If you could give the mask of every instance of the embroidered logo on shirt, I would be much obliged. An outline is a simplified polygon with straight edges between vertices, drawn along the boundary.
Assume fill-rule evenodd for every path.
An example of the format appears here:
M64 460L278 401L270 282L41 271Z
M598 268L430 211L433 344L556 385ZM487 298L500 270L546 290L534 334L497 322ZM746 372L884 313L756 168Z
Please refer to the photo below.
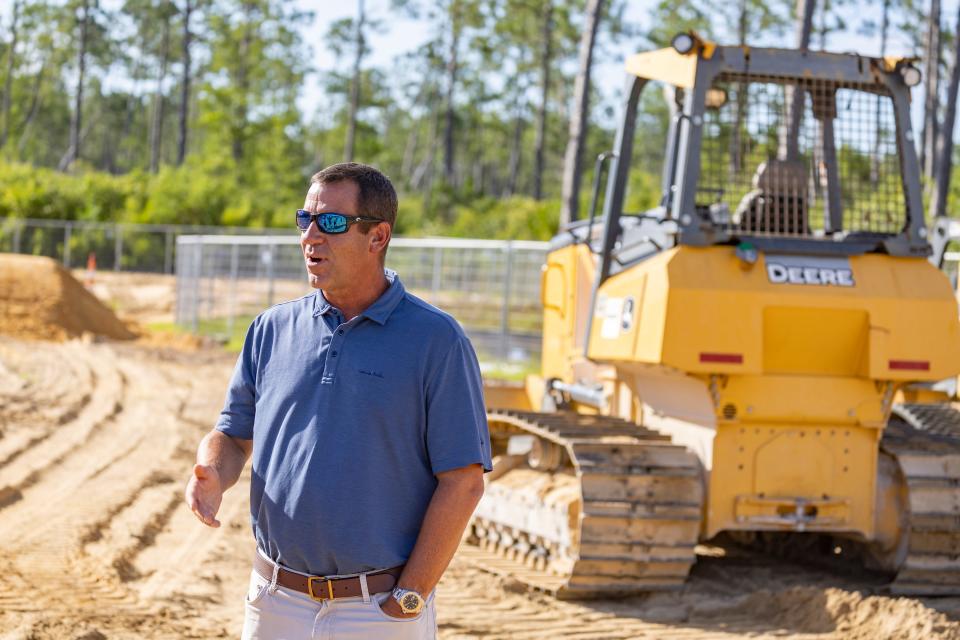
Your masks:
M361 369L358 371L363 374L380 378L384 378L384 376L381 372Z

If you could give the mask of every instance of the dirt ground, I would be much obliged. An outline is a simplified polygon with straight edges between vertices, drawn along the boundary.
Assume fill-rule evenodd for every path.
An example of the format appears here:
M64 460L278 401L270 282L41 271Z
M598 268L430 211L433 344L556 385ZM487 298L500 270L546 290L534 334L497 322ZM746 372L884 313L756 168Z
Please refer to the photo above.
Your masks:
M247 513L247 479L229 493L221 510L222 528L214 531L200 525L182 503L181 491L193 460L195 445L217 415L234 357L215 350L185 351L118 342L36 342L0 337L0 562L0 638L36 639L71 638L207 638L236 636L242 619L242 598L253 548ZM529 592L473 568L467 550L456 559L438 589L441 638L725 638L748 637L805 638L960 638L960 599L923 600L872 595L881 589L876 578L820 569L748 553L705 547L687 587L681 592L599 602L560 602Z
M228 493L221 510L222 527L215 531L200 525L182 503L182 490L192 464L196 444L216 419L234 357L214 348L175 348L142 341L103 341L86 337L54 343L0 336L0 590L0 639L224 638L238 636L253 545L248 516L248 477ZM480 571L471 564L469 548L461 551L437 589L441 639L489 638L786 638L791 639L960 638L960 598L919 599L884 596L882 581L873 575L790 562L730 548L705 547L683 591L619 600L561 603Z

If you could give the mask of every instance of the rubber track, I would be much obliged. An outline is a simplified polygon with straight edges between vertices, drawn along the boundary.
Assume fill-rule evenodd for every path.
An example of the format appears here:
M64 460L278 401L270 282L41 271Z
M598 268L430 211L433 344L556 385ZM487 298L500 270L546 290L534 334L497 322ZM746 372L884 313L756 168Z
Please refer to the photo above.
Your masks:
M703 503L702 473L699 460L684 448L671 444L669 437L618 418L567 413L540 413L498 410L487 413L492 437L528 433L562 445L578 479L582 506L575 540L579 540L571 569L558 574L555 567L536 566L501 549L478 549L469 556L475 564L488 571L514 578L530 587L564 598L600 597L617 594L681 589L694 561Z
M890 588L895 595L960 595L960 412L945 404L903 404L894 406L892 416L881 440L881 447L896 458L906 480L909 491L909 534L906 558Z

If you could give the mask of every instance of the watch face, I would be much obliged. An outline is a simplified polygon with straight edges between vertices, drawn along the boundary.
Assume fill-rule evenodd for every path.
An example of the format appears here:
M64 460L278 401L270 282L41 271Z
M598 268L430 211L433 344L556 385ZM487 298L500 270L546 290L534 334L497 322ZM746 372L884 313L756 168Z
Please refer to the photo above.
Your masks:
M402 608L406 611L412 611L416 609L419 605L420 601L420 597L415 593L408 593L403 596L401 604Z

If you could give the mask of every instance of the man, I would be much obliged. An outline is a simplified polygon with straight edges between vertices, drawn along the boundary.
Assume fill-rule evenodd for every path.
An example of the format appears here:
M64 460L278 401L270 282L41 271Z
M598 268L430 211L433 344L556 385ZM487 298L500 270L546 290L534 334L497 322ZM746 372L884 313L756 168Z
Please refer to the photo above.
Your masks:
M223 492L235 483L252 452L251 519L258 548L246 601L243 638L434 638L437 630L432 592L454 553L466 524L483 492L483 472L492 468L479 369L472 347L458 324L449 316L404 291L400 278L383 267L397 211L397 196L389 180L375 168L344 162L314 175L302 210L296 212L302 251L313 294L269 308L250 325L217 426L202 440L185 499L202 523L214 527Z

